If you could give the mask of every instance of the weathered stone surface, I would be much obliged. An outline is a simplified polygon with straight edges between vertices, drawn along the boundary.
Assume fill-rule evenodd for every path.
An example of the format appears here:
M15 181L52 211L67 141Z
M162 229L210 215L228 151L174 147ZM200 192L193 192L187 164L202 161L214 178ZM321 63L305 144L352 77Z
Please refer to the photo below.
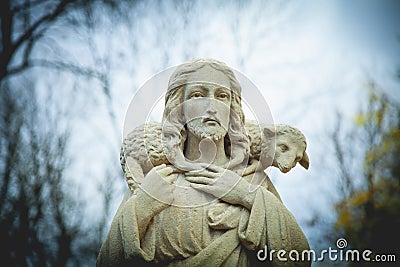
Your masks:
M310 266L310 262L279 261L275 255L271 262L260 262L255 255L267 246L270 251L296 250L300 253L309 249L308 242L293 216L283 204L277 191L263 170L270 166L278 167L281 172L287 172L299 162L306 170L309 165L305 137L299 130L287 125L260 125L253 121L245 122L241 104L241 88L232 70L223 63L212 59L201 59L181 64L172 75L167 90L163 123L148 123L137 128L124 140L121 150L121 162L129 188L113 220L111 227L98 255L97 266L133 266L137 264L168 266L277 266Z
M257 121L247 120L245 123L245 128L250 140L250 147L249 162L253 164L254 170L259 162L260 172L271 166L279 168L281 172L285 173L289 171L298 163L308 170L309 163L308 156L306 152L306 140L304 135L297 129L289 125L281 124L260 126ZM171 164L168 159L163 150L162 137L162 123L158 122L149 122L134 129L125 139L121 147L120 160L128 185L132 192L138 187L147 172L154 166L162 164ZM245 167L250 171L249 165Z

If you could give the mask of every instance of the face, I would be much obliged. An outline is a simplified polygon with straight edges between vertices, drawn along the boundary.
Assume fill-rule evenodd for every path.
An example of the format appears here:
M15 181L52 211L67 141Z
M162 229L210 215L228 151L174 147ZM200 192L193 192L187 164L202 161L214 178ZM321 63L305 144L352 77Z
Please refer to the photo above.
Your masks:
M303 157L304 152L306 148L306 144L301 141L293 139L286 135L282 135L277 137L276 144L276 149L274 159L274 166L279 168L281 172L285 173L291 170Z
M224 137L228 131L230 114L231 92L228 86L224 85L203 83L192 83L186 85L184 95L183 111L187 125L189 131L200 138L210 138L214 140L218 140Z

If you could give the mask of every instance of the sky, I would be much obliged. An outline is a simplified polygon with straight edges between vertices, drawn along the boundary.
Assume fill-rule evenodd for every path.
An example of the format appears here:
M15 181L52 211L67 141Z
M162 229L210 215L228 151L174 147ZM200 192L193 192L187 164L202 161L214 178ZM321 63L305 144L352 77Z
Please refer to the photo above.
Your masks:
M267 172L276 186L285 204L298 220L309 238L313 238L316 229L307 228L307 221L315 212L330 222L334 220L331 209L336 197L332 166L332 153L327 135L333 127L336 112L340 111L350 124L367 94L366 83L372 80L384 91L400 102L399 82L395 78L400 66L400 1L305 1L244 1L239 6L227 1L194 1L192 8L182 9L172 7L169 1L144 1L139 3L134 10L127 10L130 20L126 22L98 19L95 30L87 32L78 27L61 32L56 27L53 33L61 39L62 52L65 57L82 65L99 65L93 53L101 59L108 59L111 91L110 98L105 97L96 81L72 80L70 76L60 79L59 73L49 74L37 83L44 88L51 87L49 76L60 80L58 98L60 105L72 105L76 107L72 126L71 154L74 158L69 174L81 185L82 195L89 199L96 199L95 189L109 162L119 167L119 149L123 136L126 114L131 103L140 121L149 115L136 112L147 109L155 104L150 119L155 120L160 119L163 106L163 90L166 86L168 75L156 84L157 90L145 87L154 76L187 60L201 57L214 58L224 62L253 84L264 99L275 123L289 124L298 128L305 134L310 162L309 171L298 166L286 175L273 168ZM47 55L55 52L45 46L39 46L39 53ZM90 213L100 212L95 200L88 207ZM87 45L88 36L92 36L96 49ZM64 101L72 92L75 97L72 103ZM243 94L255 92L248 86L244 86ZM109 102L116 119L110 120ZM146 101L151 96L158 100L157 104ZM145 98L140 98L138 93L145 91ZM135 123L129 120L129 128L134 127ZM123 195L114 204L115 210ZM124 181L117 180L118 184L123 187ZM247 117L251 118L253 114L247 113ZM245 96L244 101L252 102Z

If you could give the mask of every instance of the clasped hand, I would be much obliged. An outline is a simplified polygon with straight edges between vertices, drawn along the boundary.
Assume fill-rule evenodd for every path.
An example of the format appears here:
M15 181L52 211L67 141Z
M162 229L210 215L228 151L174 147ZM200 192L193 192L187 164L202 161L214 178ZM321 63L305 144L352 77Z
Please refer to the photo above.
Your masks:
M172 183L177 179L177 175L180 171L171 165L161 164L161 165L154 167L146 176L142 184L141 185L141 189L147 193L151 197L159 201L169 205L173 202L174 197L173 196L174 186Z
M254 198L255 192L249 192L249 183L233 171L214 165L202 164L203 169L201 170L189 171L185 173L186 180L190 182L190 186L197 190L205 192L214 196L228 203L241 205L247 208L251 208Z
M237 204L241 205L251 210L255 195L255 192L250 192L250 186L248 182L236 173L232 171L215 165L201 164L204 169L185 172L185 179L190 182L190 186L195 189L212 195L228 203L236 205ZM174 187L173 183L176 179L179 172L183 172L174 167L163 164L152 169L146 176L141 186L143 191L153 198L169 206L174 201ZM160 209L166 208L161 204Z

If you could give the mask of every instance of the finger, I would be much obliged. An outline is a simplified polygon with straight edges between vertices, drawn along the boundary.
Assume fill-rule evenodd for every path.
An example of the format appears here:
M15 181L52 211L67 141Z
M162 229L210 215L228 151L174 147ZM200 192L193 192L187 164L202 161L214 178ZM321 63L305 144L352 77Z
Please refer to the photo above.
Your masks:
M173 173L181 173L185 172L185 171L176 167L172 165L170 166L169 167L173 169Z
M177 174L173 174L169 175L163 178L167 181L167 182L171 184L176 181L176 180L178 176Z
M206 170L201 170L203 171L192 171L186 172L186 175L191 176L198 176L203 177L205 176L209 178L216 178L220 176L218 173L211 172Z
M210 185L214 183L214 180L210 178L204 177L187 176L186 175L185 179L190 182L193 183L206 185Z
M154 167L155 170L159 170L166 167L166 164L161 164L159 165Z
M170 167L167 167L157 170L157 173L162 176L166 176L172 174L174 170L172 170L174 169Z
M195 189L200 190L204 192L205 192L209 193L208 186L209 185L199 184L191 183L190 186Z
M215 196L215 197L219 197L214 195L216 194L215 193L212 189L212 186L210 185L199 184L191 183L190 186L195 189L201 191Z
M211 171L216 172L224 172L225 170L224 168L211 164L204 164L203 167Z
M213 177L219 174L216 174L218 173L207 171L209 170L202 169L204 170L196 171L191 171L185 172L188 174L192 176L213 176Z

